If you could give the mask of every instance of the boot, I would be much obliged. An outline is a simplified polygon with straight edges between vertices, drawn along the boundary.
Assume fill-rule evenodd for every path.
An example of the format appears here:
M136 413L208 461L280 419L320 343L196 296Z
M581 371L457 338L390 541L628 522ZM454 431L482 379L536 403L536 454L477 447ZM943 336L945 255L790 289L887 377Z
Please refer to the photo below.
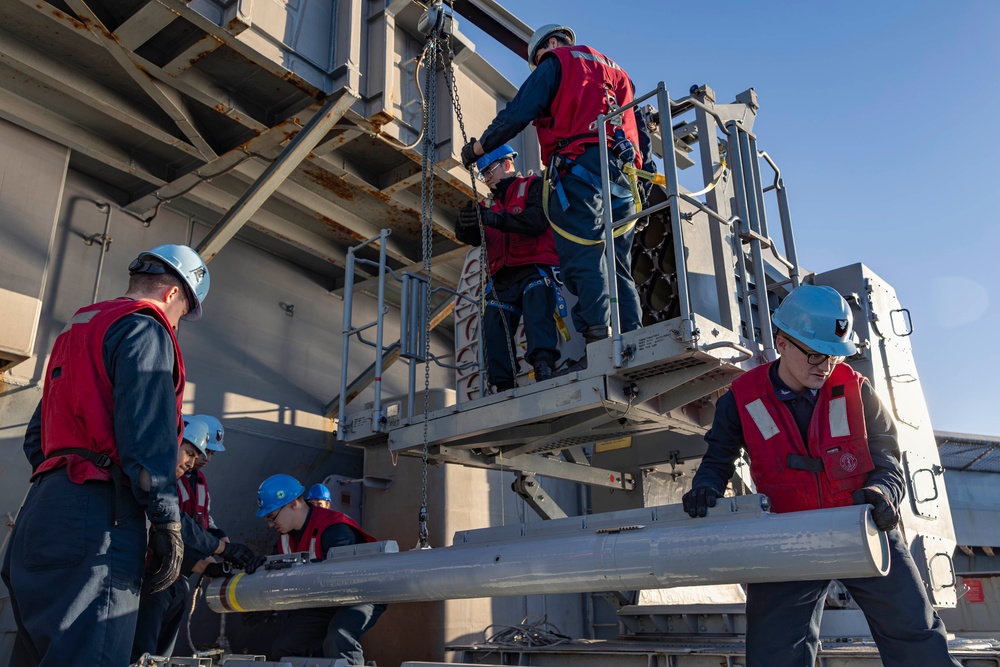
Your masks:
M539 382L550 379L554 376L554 371L550 363L546 360L536 361L534 367L534 376L535 382Z
M587 344L608 338L611 336L610 326L601 325L589 326L581 332Z

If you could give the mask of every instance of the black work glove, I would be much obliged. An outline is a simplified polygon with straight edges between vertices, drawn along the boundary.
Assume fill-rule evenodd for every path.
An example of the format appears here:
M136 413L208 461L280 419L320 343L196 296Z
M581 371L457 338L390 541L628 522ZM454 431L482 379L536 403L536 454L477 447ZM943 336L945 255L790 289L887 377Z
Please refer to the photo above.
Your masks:
M245 568L246 574L252 574L264 564L267 560L267 555L259 555L248 563Z
M478 205L469 203L459 211L458 220L459 226L471 229L478 229L479 221L476 210Z
M900 518L898 510L889 500L885 492L876 484L859 489L852 494L853 505L868 504L872 505L872 518L878 530L885 532L890 530L898 524Z
M482 217L483 223L485 226L494 228L502 231L506 223L504 215L484 206L480 205L480 214Z
M697 487L692 489L683 496L682 501L684 511L694 518L707 516L707 508L711 507L715 507L717 498L722 497L722 493L711 487Z
M211 563L206 566L203 572L203 576L211 578L219 578L231 576L233 572L228 563Z
M254 560L255 555L251 549L245 545L231 542L225 545L224 549L220 555L223 559L239 568L246 568L250 562Z
M151 593L157 593L166 589L180 576L184 547L181 535L181 524L178 520L160 523L155 523L151 526L148 545L152 555L152 565L155 569L153 573L147 577L146 584Z
M469 168L475 163L479 156L474 152L474 147L477 142L477 138L473 137L461 150L461 160L464 167Z
M251 628L266 622L271 616L273 612L271 611L256 611L254 612L245 612L241 614L241 619L243 623L244 627Z

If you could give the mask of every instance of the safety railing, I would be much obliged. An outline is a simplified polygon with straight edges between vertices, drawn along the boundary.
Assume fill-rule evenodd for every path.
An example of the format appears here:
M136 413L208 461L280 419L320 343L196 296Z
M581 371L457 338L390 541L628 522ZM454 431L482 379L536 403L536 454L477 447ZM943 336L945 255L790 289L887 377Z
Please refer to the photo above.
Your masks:
M763 248L769 248L775 260L788 270L792 287L798 286L800 274L795 248L786 190L778 169L769 155L758 151L756 137L738 121L725 119L710 106L692 97L676 102L671 101L664 82L660 82L655 90L637 97L633 101L597 117L603 200L611 202L608 125L626 113L631 113L644 102L655 97L660 116L660 146L664 164L665 201L615 220L611 205L604 206L604 240L611 239L614 230L664 209L668 209L673 240L680 324L680 341L694 345L697 337L689 283L687 255L679 203L683 201L734 232L750 248L751 270L747 270L740 251L736 267L741 315L747 326L747 338L753 338L754 313L760 328L760 341L765 359L775 358L768 300L768 285L763 256ZM693 108L702 110L727 137L728 164L733 174L736 213L728 217L681 190L673 138L672 107L685 110ZM609 279L606 286L610 299L614 367L623 366L624 348L618 304L617 281ZM763 194L776 190L786 258L782 256L769 236ZM775 172L774 183L766 188L761 187L760 158L765 159ZM605 260L612 277L615 260L613 244L605 241ZM699 141L713 140L716 134L703 127ZM753 276L756 313L750 298L750 280Z
M389 421L382 404L383 373L388 351L398 347L400 357L408 360L408 417L414 417L417 365L432 362L443 368L462 369L480 365L480 360L462 364L448 364L433 354L427 355L431 315L430 302L435 294L443 292L461 300L466 300L478 305L478 301L447 287L429 288L428 277L407 271L397 274L386 262L386 241L392 230L382 229L380 234L348 249L345 276L342 341L341 387L338 412L341 422L338 428L338 435L341 439L351 426L345 422L346 408L350 396L348 378L352 339L375 350L372 421L373 430L384 431ZM358 324L354 323L354 279L358 264L375 267L377 274L376 316L374 320ZM387 276L400 283L401 294L400 313L400 339L389 346L385 346L386 282ZM372 245L378 241L378 262L358 256L358 252ZM363 333L375 328L375 341L367 340Z

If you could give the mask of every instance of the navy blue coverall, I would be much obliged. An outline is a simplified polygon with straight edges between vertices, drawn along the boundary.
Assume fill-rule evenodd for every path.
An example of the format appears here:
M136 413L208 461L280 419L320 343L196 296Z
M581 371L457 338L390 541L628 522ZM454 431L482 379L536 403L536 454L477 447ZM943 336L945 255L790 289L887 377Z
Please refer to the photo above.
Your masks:
M366 603L325 608L298 609L279 613L277 637L271 651L273 658L277 659L284 656L341 658L353 665L364 665L363 649L359 641L362 634L371 628L386 609L386 605ZM353 528L345 524L336 524L325 529L320 538L323 554L333 547L364 543L365 539ZM293 531L289 534L294 538L299 538L299 531Z
M604 259L604 244L584 245L568 240L558 233L554 236L560 260L560 274L567 287L579 299L572 312L574 327L590 340L607 336L610 323L610 301L608 293L608 272ZM589 146L574 162L558 177L569 206L563 208L559 197L550 194L548 214L554 224L572 234L588 240L603 239L604 203L601 189L599 147L595 144ZM511 139L550 108L561 83L561 65L556 57L544 57L511 100L479 138L484 151L488 153ZM634 229L614 238L614 244L621 330L625 332L641 327L641 309L638 295L631 273L631 251ZM609 162L613 219L617 220L635 212L635 206L627 177L621 171L622 163L611 155ZM640 114L636 114L644 165L648 163L649 138Z
M213 529L205 530L189 515L181 513L181 532L184 545L184 558L181 570L182 574L171 586L157 593L150 593L145 587L142 592L131 656L133 664L146 652L157 656L171 657L174 649L191 591L188 579L196 563L214 553L219 546L221 530L214 534Z
M484 327L488 381L502 390L513 388L515 384L515 370L512 364L511 352L516 353L513 337L523 315L527 347L524 359L532 366L544 362L554 369L559 358L557 327L553 316L556 309L556 287L551 266L530 264L521 266L504 266L492 276L488 288ZM502 212L503 226L497 227L498 231L538 236L547 232L549 225L542 208L542 179L534 179L528 189L525 208L521 213ZM456 225L456 237L463 243L476 246L482 244L478 227ZM500 180L493 194L496 201L504 201L506 190L514 183L516 176Z
M891 555L890 571L887 576L841 580L865 615L885 667L960 667L960 663L949 656L945 626L932 608L906 543L898 529L894 528L887 533ZM816 661L820 623L829 580L748 584L747 589L747 667L812 667ZM868 479L868 484L877 484L886 491L889 501L898 507L905 494L905 483L895 425L869 383L864 382L861 389L868 442L875 468ZM711 487L722 493L735 471L734 463L745 443L737 404L731 391L718 400L712 428L705 437L708 447L691 487ZM780 360L770 368L770 377L777 396L792 413L805 442L816 399L815 393L808 389L798 393L788 387L777 374Z
M145 560L147 515L152 522L179 521L180 513L176 494L177 420L173 377L174 349L169 333L151 317L137 312L114 323L105 336L102 361L113 384L115 439L125 477L131 482L131 491L119 494L117 511L119 522L115 525L115 486L113 482L72 483L63 467L46 473L33 483L18 516L4 556L2 578L8 589L17 631L10 667L54 667L68 664L123 667L129 664ZM24 451L34 471L45 459L41 448L41 403L25 432Z

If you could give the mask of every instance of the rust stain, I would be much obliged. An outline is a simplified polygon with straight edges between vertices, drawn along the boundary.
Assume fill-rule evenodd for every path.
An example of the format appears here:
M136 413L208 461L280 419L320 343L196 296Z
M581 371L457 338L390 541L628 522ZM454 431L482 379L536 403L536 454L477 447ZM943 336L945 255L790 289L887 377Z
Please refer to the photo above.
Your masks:
M304 81L293 72L287 71L280 76L281 79L289 83L301 91L318 100L320 100L323 96L322 92L310 84Z
M389 114L387 112L381 111L368 118L372 131L377 134L381 132L382 127L392 121L393 117Z
M345 181L324 170L306 168L303 173L311 180L341 199L348 201L354 200L357 192Z
M68 15L57 9L52 9L51 14L60 20L69 21L76 29L87 29L86 25L74 17ZM43 9L43 5L35 5L39 9Z
M342 236L346 235L348 237L356 241L364 241L368 239L365 236L324 215L318 214L319 219L330 228Z

